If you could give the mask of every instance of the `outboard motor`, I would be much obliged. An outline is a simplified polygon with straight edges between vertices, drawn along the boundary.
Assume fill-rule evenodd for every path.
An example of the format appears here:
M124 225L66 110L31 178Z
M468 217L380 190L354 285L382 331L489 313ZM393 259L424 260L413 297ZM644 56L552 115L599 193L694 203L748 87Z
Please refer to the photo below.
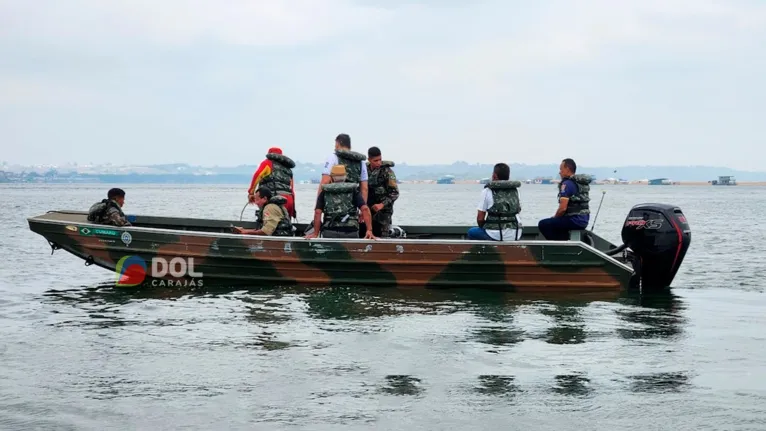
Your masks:
M655 290L669 287L675 276L684 258L691 241L691 233L689 225L681 209L677 206L665 204L638 204L631 209L622 228L621 235L624 245L630 248L637 258L634 262L636 277L640 280L642 290Z

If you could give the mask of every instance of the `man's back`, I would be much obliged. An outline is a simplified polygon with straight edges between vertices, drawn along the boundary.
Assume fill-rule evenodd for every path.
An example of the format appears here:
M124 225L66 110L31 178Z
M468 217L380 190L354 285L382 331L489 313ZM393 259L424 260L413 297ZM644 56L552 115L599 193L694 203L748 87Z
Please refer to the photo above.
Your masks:
M491 188L483 188L479 204L477 208L480 211L487 213L489 209L493 207L494 200ZM489 236L496 240L500 240L500 232L496 226L485 225L485 230ZM510 240L518 237L516 229L505 228L502 234L504 240ZM518 214L515 215L519 228L519 236L521 229L521 220Z

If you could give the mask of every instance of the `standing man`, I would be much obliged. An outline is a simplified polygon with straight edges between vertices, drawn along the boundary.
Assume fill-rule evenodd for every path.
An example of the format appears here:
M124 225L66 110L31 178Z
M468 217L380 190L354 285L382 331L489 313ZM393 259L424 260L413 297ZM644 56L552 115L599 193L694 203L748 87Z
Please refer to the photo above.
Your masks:
M356 183L360 185L359 189L363 198L366 202L368 195L368 174L365 162L366 156L357 152L351 151L351 143L349 135L345 134L339 134L335 139L335 152L328 157L325 163L317 193L319 194L322 190L322 185L330 183L330 172L333 166L340 164L344 166L346 170L346 182Z
M297 165L288 157L283 155L281 149L277 147L271 147L266 154L266 159L263 160L253 176L248 192L248 202L255 203L254 193L257 188L263 187L271 191L271 195L281 195L285 197L286 201L285 207L292 218L296 218L294 185L292 169Z
M494 167L490 182L484 188L477 212L477 227L471 227L467 233L468 240L484 240L509 241L521 239L522 234L522 228L517 216L521 211L520 199L518 189L520 181L510 181L510 167L504 163L497 163Z
M368 149L368 160L367 167L369 174L369 190L367 203L371 210L372 218L372 225L373 234L378 237L389 237L389 228L392 222L393 208L394 203L399 196L399 192L396 177L394 172L391 168L395 165L393 161L383 161L380 149L374 146Z
M367 227L364 239L376 239L372 232L370 211L366 203L363 199L356 185L346 181L346 171L344 165L337 165L332 167L330 172L331 182L323 185L317 199L313 224L313 231L304 237L309 239L318 237L320 233L323 238L359 238L359 215L360 209Z
M560 165L560 176L562 180L560 184L558 196L559 205L553 217L540 220L538 227L542 235L549 240L560 240L565 241L569 239L569 230L584 230L589 222L589 185L592 178L588 175L576 175L576 164L572 158L565 158Z

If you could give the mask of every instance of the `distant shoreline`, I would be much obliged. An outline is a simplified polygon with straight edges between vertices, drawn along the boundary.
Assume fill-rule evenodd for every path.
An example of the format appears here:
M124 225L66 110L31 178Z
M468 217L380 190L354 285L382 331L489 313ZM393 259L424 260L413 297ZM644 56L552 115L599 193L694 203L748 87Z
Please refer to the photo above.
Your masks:
M726 187L749 186L766 186L766 181L760 181L738 182L733 186L718 185L714 186L711 183L703 181L674 181L673 184L663 184L663 186L671 186L675 185L694 186ZM635 182L621 183L605 183L595 182L590 185L622 186L648 186L648 182L643 182L633 181ZM436 184L436 180L415 180L413 181L402 181L402 184ZM479 184L479 181L475 180L454 180L454 184ZM531 185L554 185L558 183L540 184L529 184L522 181L522 186Z

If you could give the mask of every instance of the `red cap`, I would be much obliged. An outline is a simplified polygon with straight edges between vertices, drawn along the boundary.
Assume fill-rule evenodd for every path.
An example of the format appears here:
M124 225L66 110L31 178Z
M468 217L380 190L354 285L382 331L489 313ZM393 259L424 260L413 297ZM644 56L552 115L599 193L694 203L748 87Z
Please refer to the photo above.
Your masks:
M282 150L280 148L276 147L272 147L266 152L271 153L282 154Z

